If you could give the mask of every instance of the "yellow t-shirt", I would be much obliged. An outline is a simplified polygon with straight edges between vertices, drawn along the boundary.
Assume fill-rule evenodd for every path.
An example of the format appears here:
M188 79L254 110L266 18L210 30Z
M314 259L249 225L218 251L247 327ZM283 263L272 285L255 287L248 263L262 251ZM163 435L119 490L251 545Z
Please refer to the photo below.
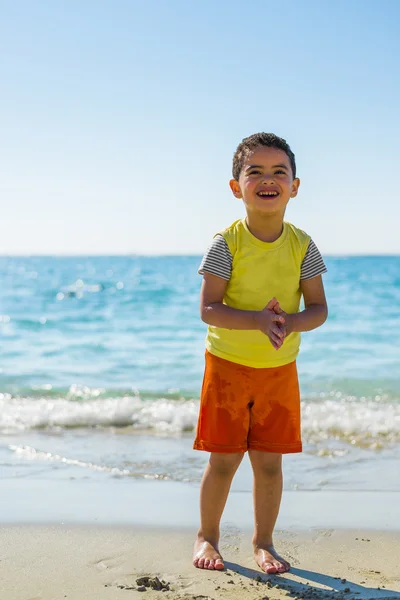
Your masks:
M234 221L231 226L217 234L224 238L232 257L231 275L229 279L223 301L226 305L243 310L262 310L272 298L276 297L284 311L293 314L299 311L301 295L300 282L301 265L310 242L310 236L290 223L284 222L282 235L275 241L271 243L261 241L250 233L245 219ZM300 341L300 333L294 332L287 337L279 350L275 350L267 336L258 330L231 330L209 325L206 340L206 346L209 352L224 359L244 365L258 368L282 366L295 360L299 351Z

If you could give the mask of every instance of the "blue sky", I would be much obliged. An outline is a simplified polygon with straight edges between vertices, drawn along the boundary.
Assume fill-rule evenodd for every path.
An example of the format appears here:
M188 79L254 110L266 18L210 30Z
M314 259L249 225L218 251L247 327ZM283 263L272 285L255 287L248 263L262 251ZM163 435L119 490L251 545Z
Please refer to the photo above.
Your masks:
M202 254L214 233L244 215L243 205L230 194L231 158L240 139L257 131L271 131L287 139L296 155L301 185L299 196L290 203L286 218L311 234L324 254L361 254L400 253L400 194L397 180L400 161L400 37L397 28L400 21L399 0L271 1L110 1L0 1L0 148L2 217L0 224L0 254Z

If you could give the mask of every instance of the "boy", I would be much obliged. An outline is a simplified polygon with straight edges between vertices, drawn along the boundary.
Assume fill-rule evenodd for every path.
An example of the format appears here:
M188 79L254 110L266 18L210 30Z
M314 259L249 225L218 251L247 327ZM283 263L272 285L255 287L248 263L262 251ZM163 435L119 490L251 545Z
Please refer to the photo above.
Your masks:
M243 200L247 216L216 235L198 270L203 276L200 301L201 319L209 325L206 343L206 364L201 397L200 411L194 448L212 453L201 483L200 502L201 523L194 549L193 564L199 568L223 570L225 565L218 549L220 521L233 477L244 455L248 451L254 475L254 495L255 529L253 539L255 560L261 569L268 573L282 573L289 570L290 564L275 551L272 537L282 495L282 454L301 452L300 421L300 402L296 363L300 342L300 333L320 327L327 319L327 307L321 275L326 269L320 253L308 235L283 219L289 199L297 196L300 181L296 176L295 156L285 140L272 134L258 133L244 139L239 145L233 159L233 178L229 184L235 197ZM303 294L305 309L299 313L300 298Z

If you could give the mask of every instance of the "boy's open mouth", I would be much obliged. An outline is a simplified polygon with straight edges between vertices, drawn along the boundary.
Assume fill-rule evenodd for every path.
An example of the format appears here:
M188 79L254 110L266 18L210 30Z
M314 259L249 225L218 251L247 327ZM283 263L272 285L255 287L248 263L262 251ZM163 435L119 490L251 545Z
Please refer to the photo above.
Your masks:
M260 197L266 197L273 198L278 196L280 194L276 191L261 191L256 194Z

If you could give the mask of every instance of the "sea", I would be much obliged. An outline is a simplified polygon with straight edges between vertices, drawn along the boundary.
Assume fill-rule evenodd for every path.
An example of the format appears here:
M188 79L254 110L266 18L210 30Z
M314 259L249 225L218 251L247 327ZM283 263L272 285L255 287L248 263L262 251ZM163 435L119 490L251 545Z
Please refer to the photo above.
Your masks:
M22 257L2 256L0 260L0 468L1 479L106 480L111 484L118 479L171 481L198 487L208 454L192 450L203 370L206 326L199 318L200 256L131 256ZM373 490L400 491L400 256L339 256L325 258L328 270L324 278L330 316L322 328L303 334L298 366L301 388L303 453L284 457L284 487L288 490ZM251 490L250 465L246 462L234 482L235 490Z

